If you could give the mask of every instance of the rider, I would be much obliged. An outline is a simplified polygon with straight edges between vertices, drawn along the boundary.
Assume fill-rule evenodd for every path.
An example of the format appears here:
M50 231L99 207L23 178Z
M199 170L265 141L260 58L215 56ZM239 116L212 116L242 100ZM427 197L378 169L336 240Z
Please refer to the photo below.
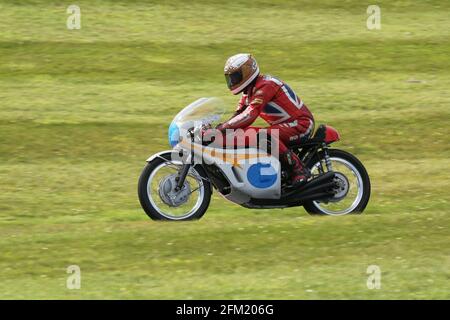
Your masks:
M226 62L224 69L225 78L229 89L234 95L241 93L243 94L231 119L215 128L223 132L227 129L255 129L255 127L249 127L259 116L269 124L268 130L279 129L279 152L281 161L286 165L291 166L293 172L292 179L292 185L298 185L304 183L310 176L309 170L305 168L298 156L285 145L295 143L300 143L308 139L314 130L314 120L313 116L304 103L286 83L272 76L260 74L258 64L252 55L240 53L230 57Z

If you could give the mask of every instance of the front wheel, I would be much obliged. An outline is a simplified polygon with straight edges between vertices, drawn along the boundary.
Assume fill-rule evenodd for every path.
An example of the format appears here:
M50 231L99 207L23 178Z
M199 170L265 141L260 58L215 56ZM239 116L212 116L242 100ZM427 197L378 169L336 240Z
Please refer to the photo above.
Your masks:
M369 201L371 189L369 176L363 165L356 157L349 153L338 149L328 149L332 169L335 173L336 188L334 197L318 201L310 201L304 204L304 207L309 214L317 215L343 215L357 213L362 213ZM308 166L313 176L321 173L327 170L323 158L323 154L319 154L321 161L314 162L313 160Z
M209 206L211 195L211 186L202 167L198 166L191 166L183 186L180 190L174 190L177 184L176 180L179 172L182 166L181 162L172 161L171 157L171 153L165 153L156 157L147 164L141 174L138 184L138 193L140 202L142 207L149 217L154 220L163 220L180 221L200 219L204 214Z

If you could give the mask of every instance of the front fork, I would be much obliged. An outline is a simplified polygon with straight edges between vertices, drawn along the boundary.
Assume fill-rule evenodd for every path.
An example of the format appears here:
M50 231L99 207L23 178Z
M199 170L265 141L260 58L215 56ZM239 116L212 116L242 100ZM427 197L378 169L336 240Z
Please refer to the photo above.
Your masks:
M194 152L192 147L190 151L190 152L185 161L176 178L175 179L177 182L177 186L175 187L175 191L180 191L182 188L189 171L190 167L193 165L194 161ZM194 129L190 129L188 130L192 144L195 140L195 127Z
M193 153L190 153L188 157L186 158L185 162L178 173L178 175L175 179L177 183L177 186L175 187L175 191L180 191L182 188L184 184L186 178L188 174L190 168L192 164L191 163L193 159Z

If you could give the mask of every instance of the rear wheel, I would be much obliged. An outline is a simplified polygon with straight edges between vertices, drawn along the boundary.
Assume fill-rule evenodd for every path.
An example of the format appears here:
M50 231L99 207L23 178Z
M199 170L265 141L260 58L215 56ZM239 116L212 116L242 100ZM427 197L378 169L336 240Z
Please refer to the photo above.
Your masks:
M338 149L328 149L332 168L335 173L335 180L336 184L334 197L318 201L310 201L304 204L304 207L309 214L317 215L342 215L360 213L364 210L368 203L371 189L369 176L363 165L356 157L349 153ZM317 163L312 162L309 167L313 176L320 174L321 170L326 171L326 166L323 160L315 162Z

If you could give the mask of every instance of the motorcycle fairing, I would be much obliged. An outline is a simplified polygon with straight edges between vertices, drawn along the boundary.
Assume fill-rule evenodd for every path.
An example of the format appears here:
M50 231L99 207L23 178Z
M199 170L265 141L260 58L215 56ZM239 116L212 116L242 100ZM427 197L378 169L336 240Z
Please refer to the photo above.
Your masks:
M220 148L216 148L195 143L190 144L181 142L178 146L186 150L192 150L196 159L201 161L209 165L214 165L219 169L230 184L230 191L223 195L226 199L239 204L247 203L251 199L279 199L281 195L281 166L279 160L275 157L262 150L254 148L228 149Z

